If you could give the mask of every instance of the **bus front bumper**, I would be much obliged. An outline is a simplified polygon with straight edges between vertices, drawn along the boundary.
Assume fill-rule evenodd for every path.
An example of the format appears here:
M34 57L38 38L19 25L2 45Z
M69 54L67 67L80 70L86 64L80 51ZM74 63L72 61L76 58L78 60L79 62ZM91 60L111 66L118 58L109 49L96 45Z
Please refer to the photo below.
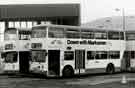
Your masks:
M18 74L20 72L17 70L4 70L3 73L6 74Z

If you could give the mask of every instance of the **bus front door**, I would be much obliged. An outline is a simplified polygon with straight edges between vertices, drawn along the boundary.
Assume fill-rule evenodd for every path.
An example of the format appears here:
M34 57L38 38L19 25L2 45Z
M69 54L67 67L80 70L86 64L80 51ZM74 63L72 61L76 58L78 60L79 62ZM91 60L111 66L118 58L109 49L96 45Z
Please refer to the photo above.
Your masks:
M54 76L52 75L56 76L59 76L60 72L60 50L49 50L48 53L48 75L52 76L50 75Z
M28 73L29 71L29 62L30 52L24 52L26 51L22 52L19 52L19 69L21 73Z
M79 74L84 72L85 70L85 50L75 50L75 69L79 71L78 72Z

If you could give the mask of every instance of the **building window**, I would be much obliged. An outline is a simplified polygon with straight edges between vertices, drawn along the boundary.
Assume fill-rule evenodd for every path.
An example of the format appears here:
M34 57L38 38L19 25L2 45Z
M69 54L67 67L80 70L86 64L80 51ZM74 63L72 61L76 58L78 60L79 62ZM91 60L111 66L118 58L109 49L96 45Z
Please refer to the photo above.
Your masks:
M21 26L22 28L26 28L27 22L23 21L25 22L21 22Z
M15 27L15 23L13 22L9 22L8 24L8 28L14 28Z
M15 28L20 28L20 22L18 21L19 22L15 22Z
M32 22L27 22L27 28L32 28Z

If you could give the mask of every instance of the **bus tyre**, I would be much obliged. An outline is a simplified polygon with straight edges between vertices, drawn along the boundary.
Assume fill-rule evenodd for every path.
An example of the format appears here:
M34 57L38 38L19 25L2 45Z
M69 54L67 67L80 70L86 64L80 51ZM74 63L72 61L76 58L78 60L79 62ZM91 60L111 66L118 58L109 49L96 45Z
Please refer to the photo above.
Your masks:
M65 67L63 70L63 77L69 78L67 77L73 77L74 73L74 71L72 67Z
M109 64L106 69L106 72L109 74L113 74L115 72L115 68L114 68L113 64Z

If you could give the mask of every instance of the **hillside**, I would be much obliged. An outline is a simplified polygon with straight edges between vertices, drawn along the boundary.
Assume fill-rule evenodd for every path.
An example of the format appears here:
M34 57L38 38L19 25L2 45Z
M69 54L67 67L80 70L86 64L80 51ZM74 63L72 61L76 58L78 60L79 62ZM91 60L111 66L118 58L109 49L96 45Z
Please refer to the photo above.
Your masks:
M119 16L115 16L117 17L109 17L98 19L94 21L86 23L87 24L82 24L82 26L90 27L94 28L98 28L113 29L122 29L123 27L123 18ZM135 30L135 16L125 16L125 29L128 30Z

